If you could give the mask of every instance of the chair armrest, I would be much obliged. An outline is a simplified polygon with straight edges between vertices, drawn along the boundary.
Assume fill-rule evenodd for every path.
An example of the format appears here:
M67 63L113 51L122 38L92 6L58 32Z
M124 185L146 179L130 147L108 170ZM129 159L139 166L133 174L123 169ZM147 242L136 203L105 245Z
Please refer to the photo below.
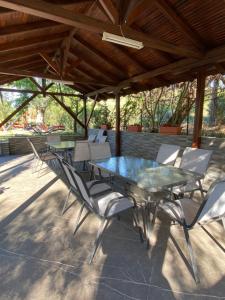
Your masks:
M126 198L124 196L120 196L120 197L115 198L110 201L107 206L104 214L104 217L107 218L109 212L112 207L116 204L120 202L122 198Z

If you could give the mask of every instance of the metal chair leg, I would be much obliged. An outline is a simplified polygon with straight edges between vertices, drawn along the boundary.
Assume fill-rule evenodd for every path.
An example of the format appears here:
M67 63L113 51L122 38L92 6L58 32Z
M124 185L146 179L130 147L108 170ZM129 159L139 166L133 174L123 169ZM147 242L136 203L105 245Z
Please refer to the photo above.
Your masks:
M98 248L101 243L103 235L104 232L110 220L111 219L103 219L99 228L96 239L94 244L94 248L90 256L89 260L89 264L91 264L95 255L96 252Z
M225 231L225 215L222 219L222 223Z
M198 282L199 284L200 280L198 274L197 266L196 261L193 250L190 240L190 235L189 237L188 229L183 226L183 229L185 237L188 250L191 261L192 271L193 269L194 278L197 284Z
M65 201L63 207L61 214L62 215L63 215L66 209L67 204L71 193L71 188L70 188Z
M133 209L132 213L135 226L138 228L139 232L140 240L142 244L144 241L141 228L138 223L138 219L137 221L135 213L136 208L133 208Z
M80 220L83 210L85 206L83 203L79 211L75 226L74 233L73 234L75 235L78 229Z

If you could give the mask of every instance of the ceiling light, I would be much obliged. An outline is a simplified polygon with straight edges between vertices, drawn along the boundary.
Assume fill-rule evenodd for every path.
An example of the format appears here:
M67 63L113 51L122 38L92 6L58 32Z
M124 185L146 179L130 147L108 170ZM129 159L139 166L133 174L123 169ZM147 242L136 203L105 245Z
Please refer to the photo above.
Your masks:
M117 44L124 46L133 48L141 50L144 46L143 43L138 41L121 36L105 32L103 32L103 35L102 40Z

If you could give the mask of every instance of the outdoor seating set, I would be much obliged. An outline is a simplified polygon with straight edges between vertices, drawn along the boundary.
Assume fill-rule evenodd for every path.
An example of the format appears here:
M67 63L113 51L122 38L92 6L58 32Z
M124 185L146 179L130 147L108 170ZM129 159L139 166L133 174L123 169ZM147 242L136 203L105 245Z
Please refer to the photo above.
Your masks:
M173 167L180 152L180 146L163 144L159 148L155 161L131 156L112 157L109 143L105 142L101 144L93 143L96 137L90 136L87 141L76 141L74 150L72 162L56 151L52 152L49 161L56 159L61 167L69 186L69 191L63 206L62 215L66 212L71 193L76 196L76 201L80 201L80 207L74 229L75 234L91 212L97 215L101 221L93 249L90 255L89 262L91 263L100 244L104 233L109 223L113 217L120 215L127 210L132 211L133 222L140 235L141 242L146 240L148 248L150 244L150 235L159 211L163 212L174 222L181 224L189 253L194 278L197 284L199 279L195 258L189 236L189 230L198 225L202 226L206 223L216 220L222 220L225 229L225 179L213 183L207 192L202 188L202 181L206 173L212 153L212 151L187 147L182 154L179 167ZM118 191L113 183L113 178L121 178L145 191L149 195L141 202L137 201L132 193ZM88 161L90 174L89 181L85 181L81 173L77 169L73 162ZM33 150L35 158L42 162L48 161L47 156L40 156L31 141L29 141ZM195 191L200 191L201 201L197 202L193 197ZM140 210L142 214L142 222L139 218Z

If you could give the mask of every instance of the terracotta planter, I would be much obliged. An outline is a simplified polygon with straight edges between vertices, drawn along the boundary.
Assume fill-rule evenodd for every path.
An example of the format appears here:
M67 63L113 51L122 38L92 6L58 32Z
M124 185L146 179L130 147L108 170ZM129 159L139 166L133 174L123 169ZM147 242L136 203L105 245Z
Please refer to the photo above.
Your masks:
M129 132L141 132L142 130L142 126L140 125L128 125L127 130Z
M159 132L160 134L171 135L177 135L181 134L181 132L182 128L180 126L176 127L178 126L160 126Z
M102 124L101 127L101 129L109 130L110 129L110 125L106 124Z

